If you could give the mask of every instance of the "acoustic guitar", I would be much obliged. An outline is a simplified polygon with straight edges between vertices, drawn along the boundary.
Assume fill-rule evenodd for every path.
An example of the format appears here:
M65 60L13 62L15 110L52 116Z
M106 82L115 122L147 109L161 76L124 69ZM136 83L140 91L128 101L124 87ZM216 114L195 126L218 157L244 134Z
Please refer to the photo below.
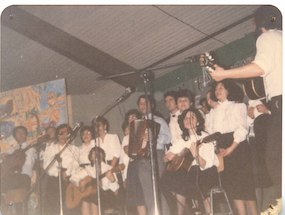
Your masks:
M22 149L18 149L16 150L11 154L3 154L2 153L1 158L3 161L1 168L0 178L4 178L6 177L15 171L20 171L25 162L26 158L26 156L25 152L32 148L33 147L35 147L49 139L49 136L46 134L39 137L33 141L29 142L29 144L26 148Z
M172 160L167 163L167 165L166 170L172 172L179 171L177 170L182 169L188 171L190 170L194 158L191 153L189 155L185 156L177 156ZM196 141L197 147L201 144L204 143L209 143L214 141L218 141L221 136L221 134L220 132L216 132L212 134L207 136L200 140Z
M255 100L260 98L264 98L266 95L265 90L264 81L262 77L255 77L253 78L241 79L240 84L241 82L242 88L246 96L250 99ZM215 70L214 65L215 64L216 64L214 59L209 53L205 52L204 54L200 55L200 60L199 58L200 66L203 68L209 73L213 72Z
M66 208L71 209L75 208L80 205L81 201L85 198L91 195L95 195L97 191L97 180L93 178L90 176L86 176L86 177L81 180L80 179L79 186L74 185L73 183L69 183L66 190ZM111 169L112 174L113 173L117 173L123 170L124 170L125 166L124 164L121 164ZM99 180L100 180L106 176L107 172L105 172L99 176Z

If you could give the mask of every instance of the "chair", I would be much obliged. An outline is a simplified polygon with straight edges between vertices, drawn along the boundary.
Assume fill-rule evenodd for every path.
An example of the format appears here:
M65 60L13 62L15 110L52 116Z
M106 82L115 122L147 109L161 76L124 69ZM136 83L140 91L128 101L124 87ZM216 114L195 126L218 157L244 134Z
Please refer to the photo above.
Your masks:
M218 158L220 163L219 167L217 168L218 174L219 185L212 188L211 187L210 194L210 215L233 215L233 213L229 200L225 191L222 186L220 174L224 169L223 161L223 157L217 155ZM227 212L214 212L214 196L217 194L222 194L224 198L227 208Z

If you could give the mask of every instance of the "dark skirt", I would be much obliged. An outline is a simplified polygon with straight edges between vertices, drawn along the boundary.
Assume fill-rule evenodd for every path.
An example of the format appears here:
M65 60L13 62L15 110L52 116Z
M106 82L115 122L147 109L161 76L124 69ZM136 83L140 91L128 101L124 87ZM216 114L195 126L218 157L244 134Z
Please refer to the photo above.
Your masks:
M182 196L186 196L187 192L187 191L185 188L185 187L187 183L187 171L182 169L178 169L180 170L174 172L166 171L163 174L160 182L161 188L164 193L169 192L170 192L182 195Z
M209 193L211 189L219 184L217 168L214 166L202 171L199 167L200 166L192 166L190 170L187 175L187 189L186 189L188 194L187 196L193 199L203 199L209 196Z
M227 193L232 199L239 200L256 200L254 179L252 165L251 152L250 147L246 139L245 141L241 142L231 155L224 157L224 170L221 174L222 184L225 189ZM221 140L218 144L219 148L223 148L225 149L229 147L233 142L233 132L229 133L223 134Z
M126 184L126 196L127 201L126 201L128 206L138 206L145 205L143 190L140 181L138 173L138 164L139 160L133 160L135 161L130 161L128 166Z

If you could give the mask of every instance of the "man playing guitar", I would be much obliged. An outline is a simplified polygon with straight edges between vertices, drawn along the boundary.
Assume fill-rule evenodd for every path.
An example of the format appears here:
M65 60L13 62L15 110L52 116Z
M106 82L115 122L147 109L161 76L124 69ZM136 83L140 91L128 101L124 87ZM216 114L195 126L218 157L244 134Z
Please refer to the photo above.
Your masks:
M269 109L271 112L271 119L267 129L268 135L268 142L266 148L266 163L272 179L275 185L274 190L274 194L276 198L281 198L281 185L282 179L281 175L282 151L282 105L282 16L280 11L274 6L267 5L259 8L255 13L256 32L259 36L256 42L256 55L254 61L244 66L228 70L225 70L215 64L215 70L210 75L217 81L225 79L233 79L257 77L259 76L263 77L265 86L266 97Z
M30 145L27 142L27 131L26 127L22 126L16 126L13 131L13 136L17 142L16 146L8 150L8 154L4 160L1 178L3 179L2 182L3 191L5 194L5 202L8 206L8 210L10 209L9 207L14 207L17 214L26 214L26 205L25 198L28 191L32 182L32 184L35 182L36 174L33 169L37 156L35 148L29 148L28 150L24 150Z

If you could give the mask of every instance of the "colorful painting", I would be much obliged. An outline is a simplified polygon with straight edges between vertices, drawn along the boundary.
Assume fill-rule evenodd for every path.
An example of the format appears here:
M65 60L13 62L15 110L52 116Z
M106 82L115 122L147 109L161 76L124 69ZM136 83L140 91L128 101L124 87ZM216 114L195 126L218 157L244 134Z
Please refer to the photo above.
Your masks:
M56 126L63 123L67 123L67 116L66 93L65 83L64 79L61 79L36 85L17 89L1 93L0 96L0 143L8 142L11 140L13 128L18 125L22 125L26 127L28 131L28 136L29 140L36 139L47 126Z

